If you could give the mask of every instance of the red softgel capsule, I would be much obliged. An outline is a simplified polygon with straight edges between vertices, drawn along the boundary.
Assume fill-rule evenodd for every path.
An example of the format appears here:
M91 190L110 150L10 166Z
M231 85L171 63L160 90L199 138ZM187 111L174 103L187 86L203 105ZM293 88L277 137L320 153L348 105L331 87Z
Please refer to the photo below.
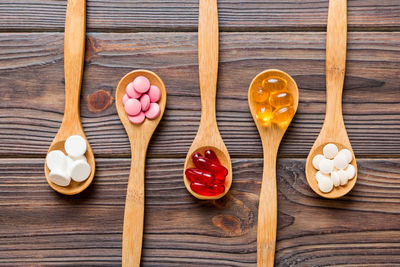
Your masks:
M210 159L214 164L221 165L221 164L217 156L213 150L209 149L208 149L206 150L205 150L204 154L206 158Z
M189 181L194 182L200 183L202 184L211 185L215 183L215 176L209 172L195 168L189 168L185 170L185 174Z
M202 170L205 170L210 172L217 178L221 179L221 177L226 177L228 173L228 170L224 167L220 165L214 164L210 159L203 157L202 157L200 153L194 153L192 157L193 162L196 167Z
M225 186L221 184L214 184L214 185L210 187L210 191L213 193L218 194L216 195L222 194L225 190Z
M225 176L218 176L216 177L215 178L214 183L217 184L223 184L224 186L226 178Z
M215 196L219 195L225 191L225 186L220 184L215 184L211 186L207 186L207 185L196 182L191 182L190 186L193 191L201 195L206 196Z

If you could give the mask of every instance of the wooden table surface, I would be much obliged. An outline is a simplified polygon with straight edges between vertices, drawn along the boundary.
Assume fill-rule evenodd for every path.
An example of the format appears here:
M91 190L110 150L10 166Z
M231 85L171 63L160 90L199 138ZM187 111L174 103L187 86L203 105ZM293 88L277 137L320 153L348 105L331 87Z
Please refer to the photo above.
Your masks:
M93 185L78 196L63 196L50 189L44 177L43 166L45 154L62 120L64 104L63 51L63 31L66 0L3 0L0 9L0 266L34 265L119 266L121 262L123 212L130 161L130 149L128 139L118 118L113 98L118 81L127 72L140 68L153 70L164 80L168 93L166 113L150 144L147 162L145 222L142 266L255 266L258 198L262 172L262 152L261 143L247 106L247 89L253 77L266 68L278 68L291 74L299 85L300 95L299 109L282 143L278 159L278 227L276 266L375 265L400 266L400 4L398 0L348 0L348 55L343 104L345 122L357 159L359 170L358 183L350 194L336 201L319 198L307 185L304 173L305 159L322 125L325 107L325 47L328 0L291 0L283 1L261 0L219 0L220 38L220 57L217 102L218 121L222 136L232 157L234 182L229 196L213 203L198 201L188 194L182 181L182 170L186 153L196 133L200 117L197 53L197 27L198 1L104 0L88 0L87 5L87 48L81 102L81 112L84 129L96 155L96 174Z

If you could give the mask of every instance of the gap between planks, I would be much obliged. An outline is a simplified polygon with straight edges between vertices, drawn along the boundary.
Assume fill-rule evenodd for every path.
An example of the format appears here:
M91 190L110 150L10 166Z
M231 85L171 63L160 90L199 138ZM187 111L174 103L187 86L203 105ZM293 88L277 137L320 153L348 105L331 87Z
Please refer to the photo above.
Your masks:
M396 154L394 155L368 155L356 156L356 160L381 159L379 160L390 159L400 159L400 155ZM46 155L0 155L0 160L5 159L12 159L16 160L21 159L43 159L44 161ZM131 159L131 154L125 155L126 154L117 155L119 154L113 155L109 155L105 154L101 155L95 155L95 159ZM185 159L186 157L185 155L179 156L170 155L166 154L162 154L160 155L148 155L145 159ZM231 159L237 159L241 160L246 159L258 159L262 160L264 155L257 155L251 154L246 155L244 154L242 155L231 155ZM281 154L283 155L278 154L278 159L293 159L295 160L302 159L306 160L307 154L302 155L290 154Z
M181 27L177 28L163 27L159 28L151 27L141 27L137 28L116 28L111 30L102 28L89 28L87 33L144 33L149 32L153 33L160 32L183 33L188 32L197 33L197 28L189 27ZM247 28L229 27L220 27L219 31L220 33L251 32L321 32L326 32L326 27L290 27L251 27ZM55 28L39 29L26 27L22 29L14 28L0 28L0 33L63 33L65 28ZM348 27L348 32L400 32L400 26L372 27L352 27Z

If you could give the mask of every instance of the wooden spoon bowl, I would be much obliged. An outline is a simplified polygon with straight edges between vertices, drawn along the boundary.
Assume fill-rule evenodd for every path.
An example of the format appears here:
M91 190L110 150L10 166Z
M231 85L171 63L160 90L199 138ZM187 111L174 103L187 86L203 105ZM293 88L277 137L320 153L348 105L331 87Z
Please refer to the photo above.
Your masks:
M51 188L60 193L67 195L72 195L77 194L81 192L87 188L92 182L94 177L95 171L95 161L92 149L88 141L86 140L87 144L87 150L84 156L86 157L87 161L90 166L91 170L90 176L86 180L82 182L78 182L71 180L70 184L66 187L61 186L57 185L50 181L49 176L50 170L45 163L45 173L46 179L49 184ZM64 146L66 139L58 141L57 135L47 153L49 153L54 150L59 150L63 152L63 153L67 155ZM83 132L74 133L68 134L67 138L72 135L79 135L86 138Z
M251 112L255 122L258 128L263 130L268 129L268 126L262 125L256 117L256 110L255 108L256 104L252 98L252 88L262 87L262 81L267 77L277 77L283 79L287 81L287 90L292 94L293 98L293 108L296 113L298 105L299 98L299 94L297 85L293 78L288 74L280 70L274 69L270 69L264 71L260 73L255 77L251 83L248 94L249 106ZM278 126L284 130L290 125L291 119L282 123Z
M307 181L310 186L313 190L315 192L319 195L323 197L332 199L340 197L347 194L354 186L357 180L357 165L356 161L355 156L351 147L343 145L344 144L332 141L317 146L311 150L308 156L306 163L306 175ZM329 143L337 145L339 151L342 149L347 149L351 151L353 155L353 159L350 163L355 167L356 171L355 177L349 181L346 185L333 188L331 192L325 193L319 190L317 181L315 177L318 170L314 168L312 164L312 160L316 155L321 154L323 155L323 147Z
M117 87L115 100L119 118L124 126L130 141L131 147L131 165L128 183L125 205L123 232L122 259L122 266L127 267L140 266L143 234L144 214L144 206L145 166L146 155L149 142L164 113L166 106L167 93L163 82L159 76L152 72L147 70L137 70L129 73L122 78ZM158 103L160 107L160 113L158 117L154 119L146 119L142 124L136 125L131 123L125 110L122 99L126 92L127 85L139 76L144 76L150 80L151 85L156 85L161 91L161 97Z
M229 154L227 158L226 153L216 147L212 146L202 146L196 148L193 150L191 149L187 156L184 167L184 175L183 173L184 178L184 182L187 189L192 195L199 199L204 200L211 200L218 199L226 195L230 188L232 183L232 167L231 162ZM225 180L225 191L221 194L213 197L205 196L198 194L192 190L190 186L190 182L187 178L185 174L185 170L188 168L196 168L192 160L192 155L197 152L204 156L204 152L208 149L213 150L217 156L221 164L228 169L228 174Z

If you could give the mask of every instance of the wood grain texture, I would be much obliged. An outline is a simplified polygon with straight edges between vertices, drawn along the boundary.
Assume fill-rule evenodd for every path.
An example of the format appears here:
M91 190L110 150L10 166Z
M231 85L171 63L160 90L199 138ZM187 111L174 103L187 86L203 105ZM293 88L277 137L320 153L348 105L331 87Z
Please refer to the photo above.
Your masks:
M158 31L162 30L173 31L197 31L198 0L172 0L168 1L136 0L89 0L87 4L88 18L88 31L136 31L147 30ZM306 30L317 29L324 31L328 12L328 0L311 0L307 1L297 0L276 1L268 0L254 0L250 1L230 0L218 0L221 30L275 30L302 29ZM18 0L14 1L4 0L0 5L0 31L27 30L45 30L62 31L64 26L64 20L66 5L66 0L46 0L42 1L28 0ZM384 0L380 1L368 0L351 0L349 4L349 23L350 29L375 29L398 30L400 26L400 7L397 0Z
M121 256L123 213L126 189L129 173L130 159L98 159L96 176L92 185L81 194L73 197L61 195L48 188L42 171L43 159L0 159L0 216L1 220L0 237L0 266L40 264L53 266L58 264L86 266L90 265L117 266L121 265ZM276 259L276 266L325 266L331 264L385 265L400 265L400 182L400 159L359 159L359 180L353 191L340 200L329 200L318 197L308 186L304 174L304 159L279 159L277 169L278 203L278 229ZM142 260L143 266L243 266L256 266L257 205L262 173L262 159L233 159L234 181L231 193L222 199L212 203L197 200L187 192L182 182L183 159L148 159L146 171L146 201L144 238Z
M197 44L198 1L87 0L87 34L85 66L80 108L84 128L96 156L96 177L93 184L81 194L72 197L61 195L48 188L43 172L44 154L61 123L64 106L63 33L67 0L3 0L0 7L0 266L121 266L124 207L130 164L130 145L123 127L118 118L113 98L118 81L128 72L140 68L153 70L164 80L168 93L166 113L150 144L146 165L144 242L142 256L142 266L256 266L257 215L263 163L261 143L247 106L247 89L255 74L269 68L278 68L291 74L299 85L300 99L297 115L288 130L280 147L277 169L278 205L278 229L275 266L400 266L400 157L400 104L400 6L397 0L348 0L348 55L343 100L344 119L358 162L358 183L349 194L337 201L319 198L308 186L304 174L305 158L321 128L325 109L325 33L329 0L289 0L283 1L261 0L219 0L220 51L217 96L217 119L221 134L232 156L234 182L230 194L214 202L201 202L189 194L181 181L185 155L195 135L200 119L200 96L198 79Z
M148 152L150 157L163 156L184 157L195 135L200 119L200 100L198 78L197 47L197 33L153 33L121 34L97 33L88 35L81 105L81 111L83 126L96 157L109 155L129 157L130 149L128 139L116 113L115 106L109 96L114 94L118 82L128 71L141 68L153 70L164 80L168 94L168 102L164 118L152 140L153 145ZM281 155L295 155L306 156L322 126L325 108L325 33L225 33L220 35L220 58L217 97L217 118L222 137L232 156L245 155L262 157L261 143L247 106L247 89L253 77L262 70L273 67L283 70L293 76L299 86L300 100L298 111L287 133L280 150ZM0 156L44 156L61 123L64 104L63 64L63 35L56 33L8 34L0 34ZM356 156L377 155L398 155L400 150L399 125L400 44L399 33L361 33L349 32L347 70L344 87L343 104L344 119ZM87 98L91 98L90 105L97 108L98 112L90 111Z

